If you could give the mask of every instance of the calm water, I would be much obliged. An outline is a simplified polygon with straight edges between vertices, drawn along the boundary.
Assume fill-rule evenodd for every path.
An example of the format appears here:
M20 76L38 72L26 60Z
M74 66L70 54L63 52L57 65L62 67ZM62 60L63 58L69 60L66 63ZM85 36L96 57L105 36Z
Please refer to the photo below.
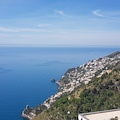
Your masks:
M32 48L28 47L28 48L23 47L19 48L11 47L1 47L0 50L0 120L23 120L21 117L21 113L27 104L31 107L33 107L43 102L49 97L57 92L58 88L58 86L54 83L50 81L53 78L57 80L59 80L64 73L65 73L67 69L78 66L89 61L90 60L102 57L116 51L120 50L119 48Z

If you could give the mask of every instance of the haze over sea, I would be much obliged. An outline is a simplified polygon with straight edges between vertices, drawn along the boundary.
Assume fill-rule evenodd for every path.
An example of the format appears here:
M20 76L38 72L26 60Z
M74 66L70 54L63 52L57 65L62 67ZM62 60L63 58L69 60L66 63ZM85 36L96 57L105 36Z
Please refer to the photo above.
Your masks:
M67 48L63 47L57 48L53 48L27 47L0 47L0 110L1 108L0 116L0 120L24 120L21 118L21 114L26 105L29 105L30 107L34 107L42 103L49 97L57 92L58 88L57 84L51 81L52 78L59 80L69 68L76 67L88 62L90 60L106 56L107 55L120 50L120 48L89 48L83 47L85 48Z

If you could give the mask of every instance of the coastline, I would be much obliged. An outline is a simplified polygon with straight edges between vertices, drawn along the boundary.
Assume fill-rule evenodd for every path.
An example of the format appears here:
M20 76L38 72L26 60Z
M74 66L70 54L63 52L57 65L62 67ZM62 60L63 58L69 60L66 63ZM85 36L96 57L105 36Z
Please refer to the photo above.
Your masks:
M26 104L26 107L23 111L21 117L22 115L22 119L23 118L30 120L37 115L32 112L31 111L28 104L27 106Z
M60 80L55 83L59 86L58 91L61 86L61 90L59 91L54 95L53 95L46 100L43 104L40 104L46 107L45 109L49 109L52 103L53 103L64 94L73 92L73 90L81 85L81 83L88 84L91 79L96 76L97 77L98 77L106 73L106 72L113 71L109 69L112 67L110 66L115 66L120 59L120 52L116 52L112 54L104 57L102 58L97 59L90 61L87 63L75 68L69 69ZM34 113L35 108L30 109L28 105L27 105L22 114L22 117L25 118L29 119L30 120L36 116L37 115L35 111ZM68 83L64 83L66 82L66 79ZM40 106L37 107L40 109Z
M60 88L62 85L58 80L56 83ZM58 89L59 89L59 88L58 87Z
M24 114L24 110L22 113L22 118L24 118L29 120L33 119L28 115Z

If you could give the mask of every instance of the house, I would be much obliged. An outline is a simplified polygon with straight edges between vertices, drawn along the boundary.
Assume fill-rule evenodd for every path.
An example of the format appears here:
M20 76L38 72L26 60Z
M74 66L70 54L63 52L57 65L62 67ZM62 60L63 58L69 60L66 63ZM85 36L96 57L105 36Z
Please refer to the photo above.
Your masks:
M78 120L111 120L109 119L113 118L117 117L118 119L119 120L120 120L120 109L111 109L113 110L100 111L94 112L84 113L78 114Z
M107 72L109 75L112 71L113 70L107 70Z

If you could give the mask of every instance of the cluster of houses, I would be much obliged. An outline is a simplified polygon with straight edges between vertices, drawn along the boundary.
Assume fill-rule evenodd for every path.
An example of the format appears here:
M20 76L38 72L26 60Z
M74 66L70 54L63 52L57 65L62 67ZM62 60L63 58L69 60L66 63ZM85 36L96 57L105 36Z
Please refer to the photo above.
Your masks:
M105 57L98 59L90 61L87 63L80 66L76 68L74 68L74 70L68 72L61 78L63 79L67 79L68 81L68 83L63 85L61 88L64 90L62 91L67 91L66 87L71 85L71 88L73 88L73 86L77 86L80 85L81 81L82 82L86 84L88 84L89 80L90 82L92 78L96 76L96 77L100 77L105 73L107 72L109 74L112 70L111 71L110 66L115 66L117 62L118 63L120 60L120 54L118 54L112 58L108 57Z
M101 111L94 112L84 113L78 114L78 120L120 120L120 109L113 109L109 110Z
M99 78L100 77L105 73L107 72L108 74L113 71L110 68L109 70L109 66L115 66L120 60L120 54L115 55L117 56L111 57L105 57L98 59L90 61L89 62L78 67L73 69L65 74L66 75L62 76L62 79L67 79L67 84L62 84L60 87L60 92L58 92L54 95L53 95L49 98L43 103L47 108L50 108L50 105L54 102L55 102L57 98L61 97L62 94L66 93L70 93L77 87L81 85L81 83L83 83L88 84L89 80L90 82L92 78L95 77L95 76ZM96 76L96 72L98 72L98 75ZM61 84L60 81L59 84Z
M53 95L44 102L43 105L44 105L48 108L50 108L50 105L54 102L55 102L57 98L62 97L60 96L64 93L60 92L58 92L54 95Z
M78 67L73 69L69 70L65 74L57 83L60 87L59 86L59 91L54 95L53 95L44 102L43 105L47 107L47 109L49 109L52 103L53 103L65 93L70 93L76 88L82 84L80 83L88 84L89 80L90 82L92 78L95 77L99 78L100 77L105 73L107 72L108 74L113 71L110 68L110 66L115 66L119 61L120 63L120 53L115 55L112 57L108 57L110 56L105 57L90 61L89 62ZM95 115L97 114L91 113L89 115L87 114L79 114L78 117L79 120L97 120L95 119L97 118L95 117L89 118L90 115L90 117L94 114ZM28 107L23 111L22 115L24 118L31 119L36 116L33 111L31 112L27 115L23 112L28 109ZM107 119L99 119L102 120L109 120ZM67 81L67 83L64 83L64 81ZM106 113L108 112L107 110ZM120 111L119 109L118 111ZM113 111L114 113L114 110ZM101 115L101 112L100 113Z

